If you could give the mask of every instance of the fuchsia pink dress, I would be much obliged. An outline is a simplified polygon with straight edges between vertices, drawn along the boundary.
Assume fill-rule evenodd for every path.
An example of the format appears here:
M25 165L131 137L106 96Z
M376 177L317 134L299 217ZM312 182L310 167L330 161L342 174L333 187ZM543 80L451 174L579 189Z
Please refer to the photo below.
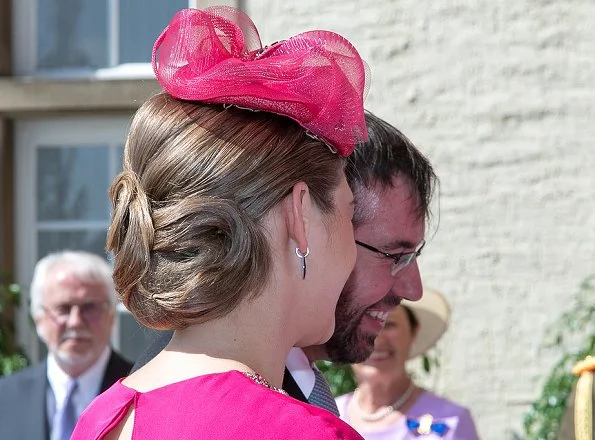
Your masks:
M171 384L146 392L139 392L125 386L119 381L95 399L80 417L71 440L83 440L102 439L124 418L132 404L135 410L132 440L157 439L161 440L214 439L262 440L267 439L328 439L363 440L353 429L328 411L309 405L261 385L238 371L200 376Z

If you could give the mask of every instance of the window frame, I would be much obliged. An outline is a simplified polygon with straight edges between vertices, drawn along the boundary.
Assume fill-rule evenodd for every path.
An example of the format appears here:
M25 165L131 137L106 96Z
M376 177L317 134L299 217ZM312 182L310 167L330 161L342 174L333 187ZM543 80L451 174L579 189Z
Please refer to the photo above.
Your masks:
M23 288L22 304L17 313L18 341L33 362L38 362L45 353L39 342L35 329L30 320L29 311L29 288L35 265L40 256L37 255L38 245L37 197L36 190L37 186L36 157L38 149L50 144L57 145L93 146L99 144L106 144L110 147L108 171L110 179L117 174L117 147L124 144L130 121L130 112L103 116L95 115L60 116L39 118L25 118L15 120L15 174L14 197L16 246L15 246L16 280ZM112 335L112 344L117 350L120 344L119 323L120 316L123 312L129 313L120 307ZM98 219L80 222L90 224L99 223ZM105 220L105 228L109 225L109 220Z
M13 38L12 37L13 63L14 71L16 76L28 76L42 78L94 78L107 80L112 79L144 79L153 77L153 72L150 63L129 63L115 64L118 50L118 18L117 9L120 1L127 0L106 0L111 25L114 29L108 30L108 55L110 66L97 69L75 68L66 68L53 71L38 71L36 66L37 58L37 3L44 0L12 0ZM215 5L239 6L240 0L188 0L188 8L203 8Z

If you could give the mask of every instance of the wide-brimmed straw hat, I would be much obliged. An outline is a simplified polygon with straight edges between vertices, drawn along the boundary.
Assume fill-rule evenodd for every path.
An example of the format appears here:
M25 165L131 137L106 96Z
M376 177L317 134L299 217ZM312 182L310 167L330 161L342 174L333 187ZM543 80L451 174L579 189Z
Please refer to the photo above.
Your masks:
M421 355L434 346L446 331L450 323L451 309L443 294L434 289L424 286L422 298L418 301L413 301L403 300L401 304L413 312L419 323L416 336L410 349L409 360Z

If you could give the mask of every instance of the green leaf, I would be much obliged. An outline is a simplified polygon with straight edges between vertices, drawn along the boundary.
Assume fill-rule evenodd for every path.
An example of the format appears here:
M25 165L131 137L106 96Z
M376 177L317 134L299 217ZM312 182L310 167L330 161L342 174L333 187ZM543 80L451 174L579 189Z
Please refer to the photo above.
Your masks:
M0 272L0 376L11 374L16 371L28 365L29 362L20 349L15 343L15 338L14 317L9 314L15 313L12 306L18 306L20 300L21 290L20 286L16 284L6 282L6 277Z
M553 339L545 343L545 347L565 347L566 341L581 341L580 349L572 351L567 348L552 369L545 381L539 397L531 406L530 410L525 414L523 424L527 440L555 440L566 407L567 401L573 386L577 379L571 372L572 365L587 355L595 352L595 330L593 326L595 319L595 308L592 302L595 298L595 276L591 276L582 282L570 308L562 314L545 334Z
M356 388L356 385L354 375L350 365L342 365L336 364L326 361L320 361L316 363L318 367L324 375L329 384L329 385L334 396L342 395L352 391Z

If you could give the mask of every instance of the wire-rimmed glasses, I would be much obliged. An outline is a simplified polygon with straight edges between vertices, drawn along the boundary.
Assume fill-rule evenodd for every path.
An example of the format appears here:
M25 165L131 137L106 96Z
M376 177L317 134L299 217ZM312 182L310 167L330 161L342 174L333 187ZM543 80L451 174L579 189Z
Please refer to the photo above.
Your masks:
M57 324L62 325L66 324L71 315L74 308L77 308L83 320L88 323L94 322L102 317L109 307L109 301L98 301L96 302L89 302L78 304L74 304L64 303L49 307L41 305L41 307Z
M427 241L422 240L414 251L390 254L390 253L384 252L368 244L355 239L355 243L371 251L379 254L386 258L391 259L393 262L391 266L391 276L394 276L404 269L416 259L421 253Z

